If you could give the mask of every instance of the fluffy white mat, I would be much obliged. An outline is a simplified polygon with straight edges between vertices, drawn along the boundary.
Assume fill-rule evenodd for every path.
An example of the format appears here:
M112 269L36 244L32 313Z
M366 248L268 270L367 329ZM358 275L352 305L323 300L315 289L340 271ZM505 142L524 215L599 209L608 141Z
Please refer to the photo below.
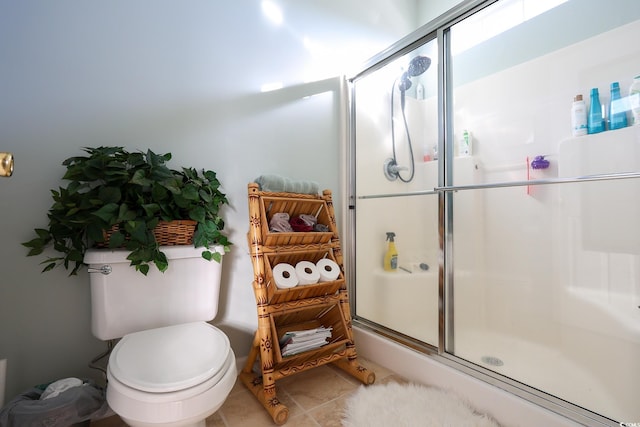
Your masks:
M420 385L389 383L381 385L362 386L347 400L343 420L343 427L428 427L432 426L437 427L449 426L462 427L498 427L497 423L487 416L478 414L458 397L454 393Z

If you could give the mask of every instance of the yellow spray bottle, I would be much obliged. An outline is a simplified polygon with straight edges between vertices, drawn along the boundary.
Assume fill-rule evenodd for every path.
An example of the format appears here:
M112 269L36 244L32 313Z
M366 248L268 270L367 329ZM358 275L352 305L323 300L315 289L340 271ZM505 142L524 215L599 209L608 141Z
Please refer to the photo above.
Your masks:
M392 232L386 232L387 237L386 240L389 241L387 250L384 257L384 263L383 267L385 271L396 271L398 267L398 253L396 248L394 239L396 234Z

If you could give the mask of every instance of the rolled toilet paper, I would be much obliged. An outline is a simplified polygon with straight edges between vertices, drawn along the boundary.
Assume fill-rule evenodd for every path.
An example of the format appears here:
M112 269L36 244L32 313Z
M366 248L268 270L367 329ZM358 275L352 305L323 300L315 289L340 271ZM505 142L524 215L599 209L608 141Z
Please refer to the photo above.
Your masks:
M276 286L280 289L286 289L296 287L299 283L298 276L297 276L295 267L290 264L286 263L278 263L273 269L273 273L274 279Z
M316 263L316 266L319 272L320 276L319 282L335 281L339 277L340 269L336 262L328 258L323 258Z
M315 264L311 262L307 261L301 261L296 264L295 270L300 285L305 285L314 284L318 282L320 278L320 274Z

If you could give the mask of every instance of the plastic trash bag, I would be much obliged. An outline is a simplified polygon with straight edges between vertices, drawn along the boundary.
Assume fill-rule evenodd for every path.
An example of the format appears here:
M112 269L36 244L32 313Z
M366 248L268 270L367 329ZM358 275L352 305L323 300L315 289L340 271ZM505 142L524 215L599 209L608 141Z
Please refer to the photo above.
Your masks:
M70 378L53 382L46 387L35 387L21 394L5 405L0 411L0 427L67 427L93 419L102 418L108 411L104 389L98 386L93 381L84 381L74 378Z

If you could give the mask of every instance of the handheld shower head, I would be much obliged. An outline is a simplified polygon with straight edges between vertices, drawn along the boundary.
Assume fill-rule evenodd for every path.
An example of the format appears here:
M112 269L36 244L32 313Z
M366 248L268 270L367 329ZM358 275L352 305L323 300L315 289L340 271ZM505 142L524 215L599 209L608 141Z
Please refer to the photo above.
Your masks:
M407 71L403 72L398 81L398 89L403 93L409 89L412 86L411 77L415 77L422 74L430 67L431 63L431 58L424 56L415 56L410 62Z
M407 72L408 76L413 77L418 76L422 74L430 67L431 63L431 58L424 56L415 56L411 61L408 68Z
M401 92L404 92L409 89L412 85L412 83L407 72L404 72L401 76L399 80L398 87Z

